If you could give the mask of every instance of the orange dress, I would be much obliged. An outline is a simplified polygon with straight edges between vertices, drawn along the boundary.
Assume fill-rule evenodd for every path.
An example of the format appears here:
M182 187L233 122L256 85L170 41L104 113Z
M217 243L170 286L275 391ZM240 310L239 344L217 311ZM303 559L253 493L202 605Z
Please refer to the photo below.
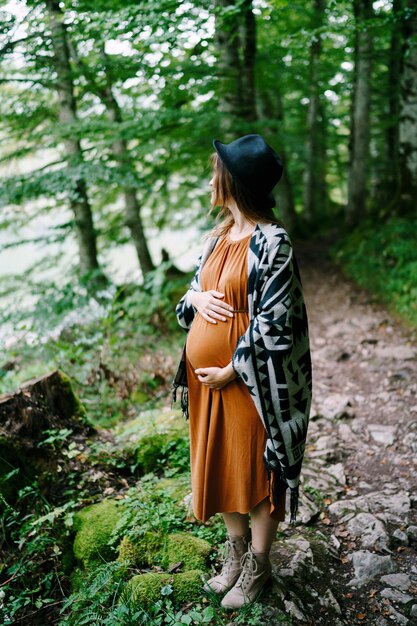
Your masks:
M266 443L266 431L245 383L239 376L220 390L214 390L200 382L194 370L200 367L224 367L230 362L238 340L250 324L247 309L247 256L251 235L234 242L227 235L220 238L201 271L201 286L203 291L213 289L224 293L224 300L235 309L244 309L225 321L217 320L217 324L209 323L197 312L187 336L186 361L189 398L190 450L192 488L194 514L197 519L205 521L217 512L232 512L247 513L264 499L270 497L270 516L282 522L285 518L285 492L280 496L278 504L275 508L269 494L268 475L263 463L263 454Z

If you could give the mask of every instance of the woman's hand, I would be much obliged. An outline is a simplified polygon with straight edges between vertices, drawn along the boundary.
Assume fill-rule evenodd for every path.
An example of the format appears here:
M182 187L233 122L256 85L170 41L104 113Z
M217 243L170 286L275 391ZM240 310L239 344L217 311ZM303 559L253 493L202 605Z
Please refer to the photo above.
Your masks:
M216 367L198 368L195 371L198 377L199 381L211 388L217 390L222 388L237 377L237 375L233 369L233 368L230 362L225 368Z
M211 323L217 324L217 320L226 321L227 317L233 317L233 307L221 299L224 298L224 294L215 290L209 290L207 291L199 292L195 291L190 294L190 302L202 316L205 320Z

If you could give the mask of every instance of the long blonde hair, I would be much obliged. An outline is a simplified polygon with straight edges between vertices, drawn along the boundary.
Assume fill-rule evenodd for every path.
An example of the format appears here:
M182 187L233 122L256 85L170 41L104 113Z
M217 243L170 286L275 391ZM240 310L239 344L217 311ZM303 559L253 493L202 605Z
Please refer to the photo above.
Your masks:
M266 209L259 206L255 197L234 179L229 171L224 165L218 154L215 152L209 156L209 163L212 168L214 177L213 186L214 194L209 213L210 216L216 206L220 205L220 209L216 217L215 225L208 235L213 236L221 236L227 234L234 223L234 218L232 213L226 204L230 197L234 199L239 209L246 219L255 224L258 222L270 222L283 226L282 222L274 216L273 209Z

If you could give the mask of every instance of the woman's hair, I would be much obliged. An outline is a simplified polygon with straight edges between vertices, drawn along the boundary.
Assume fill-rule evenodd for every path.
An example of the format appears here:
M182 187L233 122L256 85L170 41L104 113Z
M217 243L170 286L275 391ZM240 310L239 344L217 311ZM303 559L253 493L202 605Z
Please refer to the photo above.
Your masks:
M210 234L217 236L225 235L234 223L234 218L232 213L226 204L229 198L233 198L239 209L246 219L254 223L261 222L271 222L282 226L282 222L275 217L272 209L268 208L264 208L257 203L256 198L235 179L224 165L218 154L215 152L209 156L214 175L213 187L214 195L209 214L213 211L216 206L221 206L216 218L216 223Z

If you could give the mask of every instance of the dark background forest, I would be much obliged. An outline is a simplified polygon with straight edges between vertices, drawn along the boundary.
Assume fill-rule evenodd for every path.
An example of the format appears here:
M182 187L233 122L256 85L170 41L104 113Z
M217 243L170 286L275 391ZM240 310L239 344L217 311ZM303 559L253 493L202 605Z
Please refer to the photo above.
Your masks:
M24 381L41 379L42 395L69 396L68 415L10 431L8 408L0 409L1 614L4 624L134 624L217 623L213 607L201 607L191 618L168 585L152 612L140 598L134 607L118 596L126 571L110 557L134 527L140 535L188 529L167 488L155 479L174 479L187 492L186 432L180 419L171 430L166 428L170 384L183 340L173 309L185 289L205 231L214 221L209 212L212 139L228 142L246 133L261 133L284 160L284 176L275 190L277 213L294 241L323 249L351 280L367 289L411 330L417 324L417 8L414 0L291 1L283 0L152 0L132 2L120 0L15 1L0 4L0 390L7 402ZM83 526L80 505L107 506L106 496L124 498L127 488L129 505L108 532L99 549L113 565L103 568L96 555L72 548L73 533ZM198 539L219 540L222 530L215 523L211 528L193 527ZM148 512L158 510L158 524L150 521ZM45 454L35 459L33 444ZM157 563L167 564L165 552Z

